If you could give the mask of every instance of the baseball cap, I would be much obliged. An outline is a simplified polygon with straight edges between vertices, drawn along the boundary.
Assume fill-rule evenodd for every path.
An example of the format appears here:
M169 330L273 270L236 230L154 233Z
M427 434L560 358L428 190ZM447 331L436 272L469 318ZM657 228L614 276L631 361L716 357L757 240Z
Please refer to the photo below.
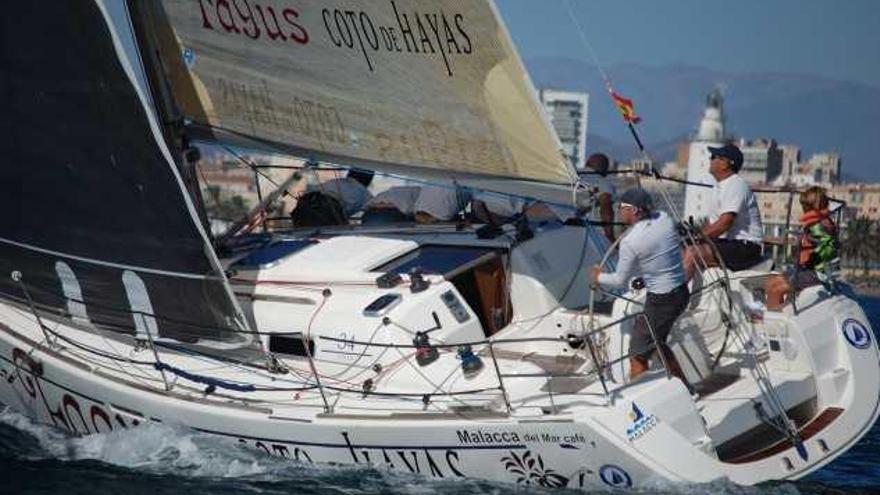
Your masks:
M626 190L619 198L620 204L626 204L631 205L641 210L648 211L653 210L653 201L649 193L639 187Z
M741 169L743 164L743 155L737 146L731 144L727 144L721 147L707 147L712 157L717 156L726 158L731 161L732 169L735 173Z

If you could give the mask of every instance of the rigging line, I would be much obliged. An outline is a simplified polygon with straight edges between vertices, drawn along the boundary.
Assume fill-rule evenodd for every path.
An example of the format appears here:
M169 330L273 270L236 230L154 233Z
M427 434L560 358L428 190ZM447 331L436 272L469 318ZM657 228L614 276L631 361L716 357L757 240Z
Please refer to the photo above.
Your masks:
M153 380L152 376L142 372L135 364L132 360L131 353L127 355L124 354L117 349L111 339L108 338L104 335L100 335L105 345L118 355L122 357L129 366L127 370L121 362L115 359L111 359L110 363L118 368L119 372L138 379L139 374L141 378Z
M99 350L78 342L52 330L47 328L49 332L73 346L85 351L108 359L112 361L122 361L123 359L119 357ZM259 391L295 391L312 390L318 387L312 385L302 388L257 387ZM476 390L470 390L459 392L445 392L442 395L471 394L484 392L495 389L480 389ZM361 390L353 389L343 389L331 386L325 386L328 390L343 392L363 393ZM133 361L126 357L126 361L133 362L145 366L153 366L155 362L144 362ZM380 395L387 395L391 396L402 395L422 395L420 394L393 394L385 393Z
M260 334L255 331L246 331L209 326L154 314L116 306L112 306L95 302L91 302L87 305L93 309L114 313L117 317L138 315L151 317L163 323L182 325L195 329L232 333L253 334ZM70 301L86 305L86 300L60 294L55 291L33 286L28 287L35 293L57 298L60 303ZM92 322L99 326L115 333L125 333L130 334L135 327L116 324L100 320L100 315L98 319L90 318ZM22 299L0 290L0 299L7 298L21 303ZM43 304L37 305L45 311L51 312L56 310L54 306ZM194 332L184 332L193 336L202 336Z
M565 0L567 11L572 22L575 26L580 38L581 43L584 45L589 52L595 65L607 87L611 87L610 79L605 72L599 60L597 53L589 42L585 34L570 5L569 0Z
M376 287L376 282L358 281L348 281L342 280L338 281L324 280L309 281L295 280L284 280L274 279L272 280L260 280L252 282L255 285L270 285L306 291L321 292L328 286L374 287ZM319 288L311 286L321 286Z
M378 331L385 325L381 322L379 322L371 333L366 345L363 346L363 350L357 356L347 367L332 375L323 375L330 378L341 381L338 377L346 373L354 367L364 356L372 344L374 339L378 333ZM356 373L351 377L346 378L346 380L352 380L357 378L366 372L370 367L364 367L357 373ZM388 350L387 347L380 352L379 356L376 357L374 362L379 362L382 357Z
M458 397L461 392L452 392L444 388L444 386L449 379L453 376L458 369L458 367L453 367L449 374L438 383L436 383L432 380L417 366L412 363L410 358L416 353L404 353L402 349L396 348L397 352L401 355L402 361L411 367L417 374L421 376L423 380L429 384L434 389L428 394L421 394L424 395L436 395L439 390L442 395L446 396L464 406L470 405L467 402Z
M610 78L604 69L599 59L597 52L587 38L585 33L574 13L568 0L564 0L569 16L577 31L581 42L587 49L605 85L609 95L614 95L613 87ZM637 145L639 150L645 158L649 157L632 122L626 122L631 133Z
M207 187L207 189L212 199L216 205L220 205L221 201L220 195L220 191L219 187L212 189L212 185L207 179L200 161L196 165L196 169L202 181Z
M286 331L282 332L270 330L248 330L228 329L221 327L209 326L166 317L160 315L92 302L90 307L114 313L121 316L128 316L141 315L151 317L163 323L183 325L198 330L207 330L233 334L254 335L282 335L299 334L299 331ZM134 327L111 323L107 321L99 321L92 317L91 322L103 329L114 333L130 335ZM61 295L56 291L35 287L31 287L32 292L84 304L85 300ZM22 298L0 291L0 299L7 299L15 302L22 303ZM45 311L54 311L54 307L43 305L38 306ZM195 332L181 332L187 335L202 337L204 336ZM161 342L160 345L167 345Z
M238 371L243 372L263 378L270 378L274 381L295 384L301 384L298 382L289 380L279 377L270 377L259 372L259 370L249 367L238 361L226 359L212 356L192 350L174 346L169 346L160 342L159 345L173 350L203 363L208 364L209 360L218 363L218 366L208 367L203 367L193 371L199 373L209 372L216 369L223 369L223 363L225 363L225 368ZM82 348L88 352L107 358L112 361L121 361L123 360L152 368L154 363L150 362L141 362L133 361L129 358L119 358L95 349L90 349L83 344L78 346L75 341L68 339L64 339L73 345ZM259 385L255 385L258 390L267 391L276 391L309 390L315 387L307 384L307 380L302 380L305 388L299 387L295 388L285 387L268 387ZM248 382L236 381L239 383L250 383ZM120 352L118 356L123 356Z
M272 184L277 188L281 185L277 183L270 176L262 172L259 167L255 164L249 161L231 148L227 144L222 147L239 161L244 164L250 169L257 174L265 179ZM259 187L259 184L256 185Z
M416 184L427 185L454 190L455 188L445 183L432 181L410 176L372 169L375 175L401 180ZM463 186L467 189L501 197L509 197L532 201L538 201L559 206L569 207L569 204L543 200L530 196L488 190L471 186ZM355 168L368 169L363 167L342 166L337 163L319 160L309 156L307 160L315 166L295 167L300 168L318 170L348 170ZM287 156L303 157L294 154L282 147L268 142L263 144ZM223 127L200 123L208 129L231 132ZM489 177L493 179L504 179L523 180L523 178L499 175ZM571 183L560 183L535 181L539 183L556 186L571 186ZM266 165L259 168L289 168L289 167Z
M163 270L100 260L71 254L44 248L3 238L0 238L0 243L2 243L32 251L95 265L102 266L124 270L128 270L156 275L188 279L212 281L221 281L220 277L182 272Z
M74 347L93 355L105 358L113 363L126 362L133 365L138 365L153 368L154 362L136 361L117 352L116 354L108 353L88 345L84 344L51 329L47 328L49 332ZM172 346L172 349L205 362L209 359L227 363L229 368L247 372L262 377L266 377L255 370L247 367L238 362L208 355L191 350ZM308 380L304 378L302 387L269 387L256 385L258 391L296 391L313 390L317 386L309 384ZM126 372L120 367L121 372L141 381L145 379L157 381L148 375L139 377ZM86 361L94 363L98 367L112 369L108 365L83 357ZM298 382L275 377L272 381L281 381L286 383L299 384ZM354 385L351 381L335 379L337 382ZM333 378L326 375L321 375L322 377ZM204 372L205 367L198 372ZM334 387L324 387L334 389Z

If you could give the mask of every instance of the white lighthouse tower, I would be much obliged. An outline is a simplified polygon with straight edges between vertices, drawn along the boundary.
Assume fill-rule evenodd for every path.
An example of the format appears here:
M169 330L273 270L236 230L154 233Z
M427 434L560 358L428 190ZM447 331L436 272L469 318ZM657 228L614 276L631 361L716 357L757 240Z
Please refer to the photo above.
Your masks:
M727 139L724 128L723 99L720 90L716 88L706 97L706 107L696 135L690 144L688 158L687 177L688 181L715 185L715 181L709 172L709 154L707 147L711 146L715 147L722 146ZM684 219L692 217L695 221L710 215L712 190L702 186L686 185Z

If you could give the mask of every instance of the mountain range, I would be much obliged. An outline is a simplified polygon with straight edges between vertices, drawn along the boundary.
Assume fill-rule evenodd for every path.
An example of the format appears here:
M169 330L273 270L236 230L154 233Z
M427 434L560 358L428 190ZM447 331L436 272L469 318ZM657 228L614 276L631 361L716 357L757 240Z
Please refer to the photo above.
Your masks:
M637 114L643 119L637 127L650 155L659 161L674 160L676 144L685 140L694 133L701 119L706 96L713 88L720 87L724 96L724 108L728 134L746 139L771 138L782 144L792 144L800 147L802 161L814 153L835 152L840 154L844 178L853 181L880 181L880 169L872 161L880 152L880 88L863 84L801 74L769 73L740 74L684 65L655 67L631 64L604 67L617 92L634 101ZM525 62L536 87L588 92L590 100L587 146L589 152L604 151L618 160L628 160L638 155L634 141L609 97L602 76L595 66L582 61L560 58L536 58Z

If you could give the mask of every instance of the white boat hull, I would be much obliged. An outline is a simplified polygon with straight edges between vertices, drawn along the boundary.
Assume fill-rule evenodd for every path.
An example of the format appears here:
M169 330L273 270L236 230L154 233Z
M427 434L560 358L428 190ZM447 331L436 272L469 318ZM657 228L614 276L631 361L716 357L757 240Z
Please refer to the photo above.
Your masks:
M660 481L698 483L727 478L737 483L751 484L770 479L798 478L828 463L853 444L870 428L877 416L880 375L877 371L878 352L875 339L835 346L858 369L868 371L847 379L840 400L846 412L804 443L809 459L801 459L791 447L757 461L738 464L721 462L711 453L697 447L661 415L652 413L651 401L688 402L689 395L680 382L659 377L606 403L596 397L583 397L584 408L568 408L565 413L524 409L510 415L460 411L456 414L407 413L389 414L324 413L318 403L273 408L215 395L207 396L178 388L169 392L99 370L74 357L73 347L45 347L37 328L23 311L3 304L4 317L17 312L0 330L0 401L33 418L78 435L109 432L151 421L180 424L228 439L231 445L259 449L267 454L306 463L372 464L441 479L475 478L552 487L640 487ZM849 340L841 330L827 333L829 339ZM310 410L311 419L290 412L297 408ZM839 304L852 304L850 311L861 312L855 304L842 298ZM638 401L640 417L632 419Z

